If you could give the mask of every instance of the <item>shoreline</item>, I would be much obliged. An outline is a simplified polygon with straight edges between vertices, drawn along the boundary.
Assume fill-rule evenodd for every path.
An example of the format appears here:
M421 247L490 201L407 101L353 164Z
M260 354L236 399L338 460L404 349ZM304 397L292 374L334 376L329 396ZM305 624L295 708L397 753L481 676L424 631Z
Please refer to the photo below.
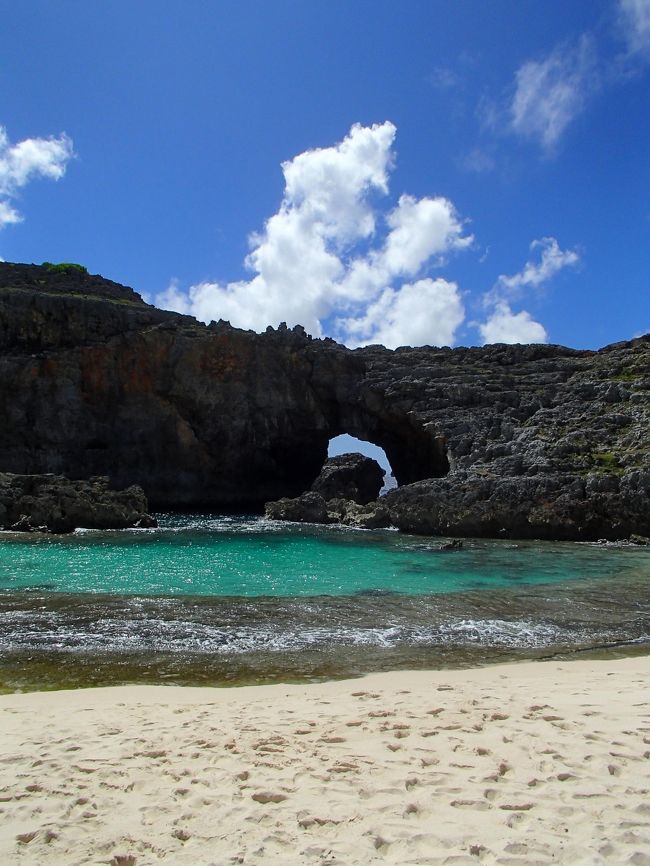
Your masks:
M0 695L2 737L0 771L0 861L19 864L146 866L150 864L369 863L421 864L650 863L650 654L617 659L519 662L471 668L374 673L358 678L314 683L229 687L121 686Z

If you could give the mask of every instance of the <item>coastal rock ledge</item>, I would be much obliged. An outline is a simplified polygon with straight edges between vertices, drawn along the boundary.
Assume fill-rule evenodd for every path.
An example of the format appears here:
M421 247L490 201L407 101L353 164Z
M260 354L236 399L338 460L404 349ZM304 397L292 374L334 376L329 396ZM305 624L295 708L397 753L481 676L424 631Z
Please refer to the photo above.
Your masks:
M109 479L104 477L91 479L87 481L72 481L62 476L48 475L18 475L0 472L0 529L28 532L41 531L60 533L70 532L77 528L120 529L135 527L156 527L156 520L149 515L146 497L140 487L132 486L124 490L113 490L109 488Z
M432 534L594 540L650 536L650 334L592 352L551 345L491 345L474 348L403 347L391 352L380 345L351 350L329 339L312 339L301 327L282 327L259 334L156 309L129 288L76 268L0 263L0 471L30 476L51 473L78 480L107 475L114 490L139 484L153 509L262 510L265 502L298 497L310 489L326 461L329 441L343 432L384 448L399 488L378 500L394 525L403 530Z

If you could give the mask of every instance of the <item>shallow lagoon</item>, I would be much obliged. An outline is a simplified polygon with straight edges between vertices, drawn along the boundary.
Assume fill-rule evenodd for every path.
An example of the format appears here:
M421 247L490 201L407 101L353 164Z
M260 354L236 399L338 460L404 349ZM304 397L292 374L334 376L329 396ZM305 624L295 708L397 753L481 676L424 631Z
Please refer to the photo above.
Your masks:
M7 689L90 685L133 681L226 684L355 675L371 670L477 664L500 660L604 651L645 651L650 641L650 549L592 544L466 540L462 551L440 551L442 540L405 535L395 532L280 524L257 518L161 514L159 529L110 532L81 531L64 537L4 535L0 549L0 687Z

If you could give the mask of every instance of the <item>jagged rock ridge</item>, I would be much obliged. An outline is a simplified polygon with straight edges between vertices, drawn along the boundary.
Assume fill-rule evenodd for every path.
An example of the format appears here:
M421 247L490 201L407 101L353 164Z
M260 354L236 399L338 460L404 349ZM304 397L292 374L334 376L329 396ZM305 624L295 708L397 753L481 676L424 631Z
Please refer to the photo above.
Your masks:
M329 439L344 432L384 447L400 488L385 497L396 525L412 531L545 537L592 538L650 534L650 336L591 352L544 345L461 348L346 349L330 340L312 340L301 328L273 330L261 335L158 310L145 304L133 291L88 274L54 274L38 266L0 264L0 470L19 473L51 472L77 478L108 475L116 488L140 483L154 507L244 508L307 491L324 464Z

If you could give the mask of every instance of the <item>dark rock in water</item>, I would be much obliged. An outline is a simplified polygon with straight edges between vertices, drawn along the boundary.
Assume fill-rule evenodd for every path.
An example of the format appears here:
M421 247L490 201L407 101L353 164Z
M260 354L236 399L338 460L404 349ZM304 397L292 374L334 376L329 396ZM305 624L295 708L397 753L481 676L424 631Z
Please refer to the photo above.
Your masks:
M400 487L382 499L399 529L432 534L595 540L650 536L650 335L593 352L548 345L491 345L478 348L404 347L392 352L377 345L351 351L329 339L313 340L299 328L253 333L218 322L206 326L189 317L154 309L132 290L81 271L60 272L37 266L0 264L0 470L22 474L53 473L75 479L106 475L115 489L139 483L154 507L261 508L265 501L298 496L311 486L325 463L329 439L345 432L384 448Z
M284 498L266 503L265 508L265 517L272 519L298 522L321 523L330 523L325 501L319 493L309 491L296 498Z
M342 524L358 528L371 529L387 527L391 525L390 513L383 501L376 501L361 505L350 500L342 499L332 499L327 502L327 510L329 522Z
M350 500L338 498L326 502L319 492L310 491L294 498L286 498L266 503L265 514L268 518L280 520L326 524L338 523L356 528L371 529L391 526L389 510L381 500L362 505Z
M29 516L22 513L18 520L7 528L11 531L20 532L48 532L49 530L47 526L35 526L33 525Z
M641 546L650 546L650 537L638 535L639 534L631 534L629 539L631 543Z
M320 473L311 486L311 490L322 495L325 500L338 499L345 499L363 505L377 499L383 485L384 471L378 463L373 459L357 453L347 453L327 459Z
M69 532L77 528L121 529L136 526L156 526L156 520L148 514L147 500L141 488L133 486L125 490L111 490L107 478L94 478L89 481L72 481L62 476L46 475L18 475L0 472L0 528L23 532L48 531L59 533Z
M149 514L144 514L136 520L137 521L133 524L133 528L156 528L158 525L156 518Z
M530 538L557 540L609 540L629 536L632 527L650 527L650 471L633 471L623 476L600 476L592 486L592 477L558 472L530 476L500 477L491 473L469 469L457 471L446 478L420 482L391 492L383 498L389 510L393 524L403 530L422 534Z
M452 541L442 544L438 549L444 552L449 552L458 551L463 549L463 541L459 539L453 539Z

